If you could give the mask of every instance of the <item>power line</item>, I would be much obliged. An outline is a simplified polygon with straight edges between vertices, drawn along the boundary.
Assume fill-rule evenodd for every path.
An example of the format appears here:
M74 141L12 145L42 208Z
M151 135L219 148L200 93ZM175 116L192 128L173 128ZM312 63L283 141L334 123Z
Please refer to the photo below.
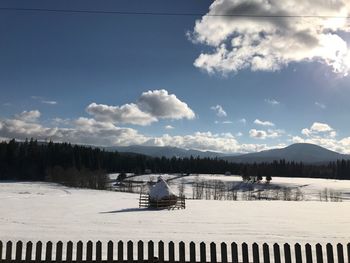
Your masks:
M57 9L35 8L18 8L4 7L0 7L0 11L16 11L37 12L41 12L64 13L76 13L99 14L122 15L131 15L154 16L205 16L203 15L214 17L236 17L259 18L328 18L349 19L350 16L342 16L320 15L270 15L248 14L217 14L195 13L182 13L160 12L146 12L124 11L117 11L95 10L83 10L61 9Z

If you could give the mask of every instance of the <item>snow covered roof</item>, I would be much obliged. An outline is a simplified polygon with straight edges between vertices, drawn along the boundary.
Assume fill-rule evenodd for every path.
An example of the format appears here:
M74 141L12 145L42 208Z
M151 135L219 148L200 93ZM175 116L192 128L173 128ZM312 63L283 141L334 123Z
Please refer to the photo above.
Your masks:
M171 189L164 179L162 178L164 177L159 176L158 179L157 183L150 189L150 191L149 195L151 199L160 200L165 198L172 197L176 196L176 195Z

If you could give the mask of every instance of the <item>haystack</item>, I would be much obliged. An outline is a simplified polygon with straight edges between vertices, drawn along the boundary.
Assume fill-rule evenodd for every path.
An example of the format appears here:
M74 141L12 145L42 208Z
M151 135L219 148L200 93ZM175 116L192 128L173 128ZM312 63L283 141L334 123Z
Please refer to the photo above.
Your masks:
M170 206L175 205L177 201L177 197L170 187L166 182L163 177L159 176L158 179L157 183L151 188L149 194L150 206L155 207L166 207Z

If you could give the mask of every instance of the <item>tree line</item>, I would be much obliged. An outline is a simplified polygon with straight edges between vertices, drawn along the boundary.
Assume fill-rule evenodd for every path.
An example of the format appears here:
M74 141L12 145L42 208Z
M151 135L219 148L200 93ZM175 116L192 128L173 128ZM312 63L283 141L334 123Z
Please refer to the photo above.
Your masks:
M44 143L32 139L21 142L14 140L0 143L0 180L18 180L51 181L63 183L72 186L94 188L101 189L106 179L106 173L129 172L139 174L149 170L155 173L207 173L212 174L216 173L223 174L227 172L238 175L263 177L267 176L328 178L341 179L350 179L350 160L341 160L317 165L298 162L288 162L284 160L277 160L271 163L232 163L219 158L202 158L198 157L182 158L149 157L144 155L129 153L110 152L99 148L86 146L50 142Z

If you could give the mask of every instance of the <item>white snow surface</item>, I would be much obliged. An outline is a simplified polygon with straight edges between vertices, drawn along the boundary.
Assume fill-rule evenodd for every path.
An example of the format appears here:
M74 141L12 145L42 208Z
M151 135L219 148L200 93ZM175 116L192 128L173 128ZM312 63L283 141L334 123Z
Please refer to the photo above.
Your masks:
M56 184L21 182L2 182L0 186L0 226L1 240L44 241L57 241L100 240L104 242L111 240L132 240L175 241L237 242L280 243L309 242L313 244L320 242L345 243L349 242L350 236L350 202L326 202L310 201L306 202L280 201L225 201L203 200L186 200L186 210L156 210L138 209L138 194L68 188ZM348 181L343 182L348 185Z
M350 180L319 179L312 178L284 177L273 177L269 187L279 187L298 188L303 192L305 201L318 201L320 193L326 189L338 192L340 192L343 200L346 201L350 201ZM196 181L204 180L209 181L219 180L227 184L237 185L242 188L242 177L238 175L233 175L229 176L217 174L205 174L193 175L176 178L178 176L170 174L160 174L167 182L173 191L177 194L177 190L180 183L184 181L185 187L185 195L188 199L192 197L192 184ZM134 176L130 179L134 180L147 182L148 181L156 181L156 178L160 175L154 174ZM255 184L256 187L264 188L264 181L259 185Z
M149 195L151 199L156 200L161 200L168 197L175 196L177 196L176 195L165 181L161 176L158 179L157 183L150 189Z

